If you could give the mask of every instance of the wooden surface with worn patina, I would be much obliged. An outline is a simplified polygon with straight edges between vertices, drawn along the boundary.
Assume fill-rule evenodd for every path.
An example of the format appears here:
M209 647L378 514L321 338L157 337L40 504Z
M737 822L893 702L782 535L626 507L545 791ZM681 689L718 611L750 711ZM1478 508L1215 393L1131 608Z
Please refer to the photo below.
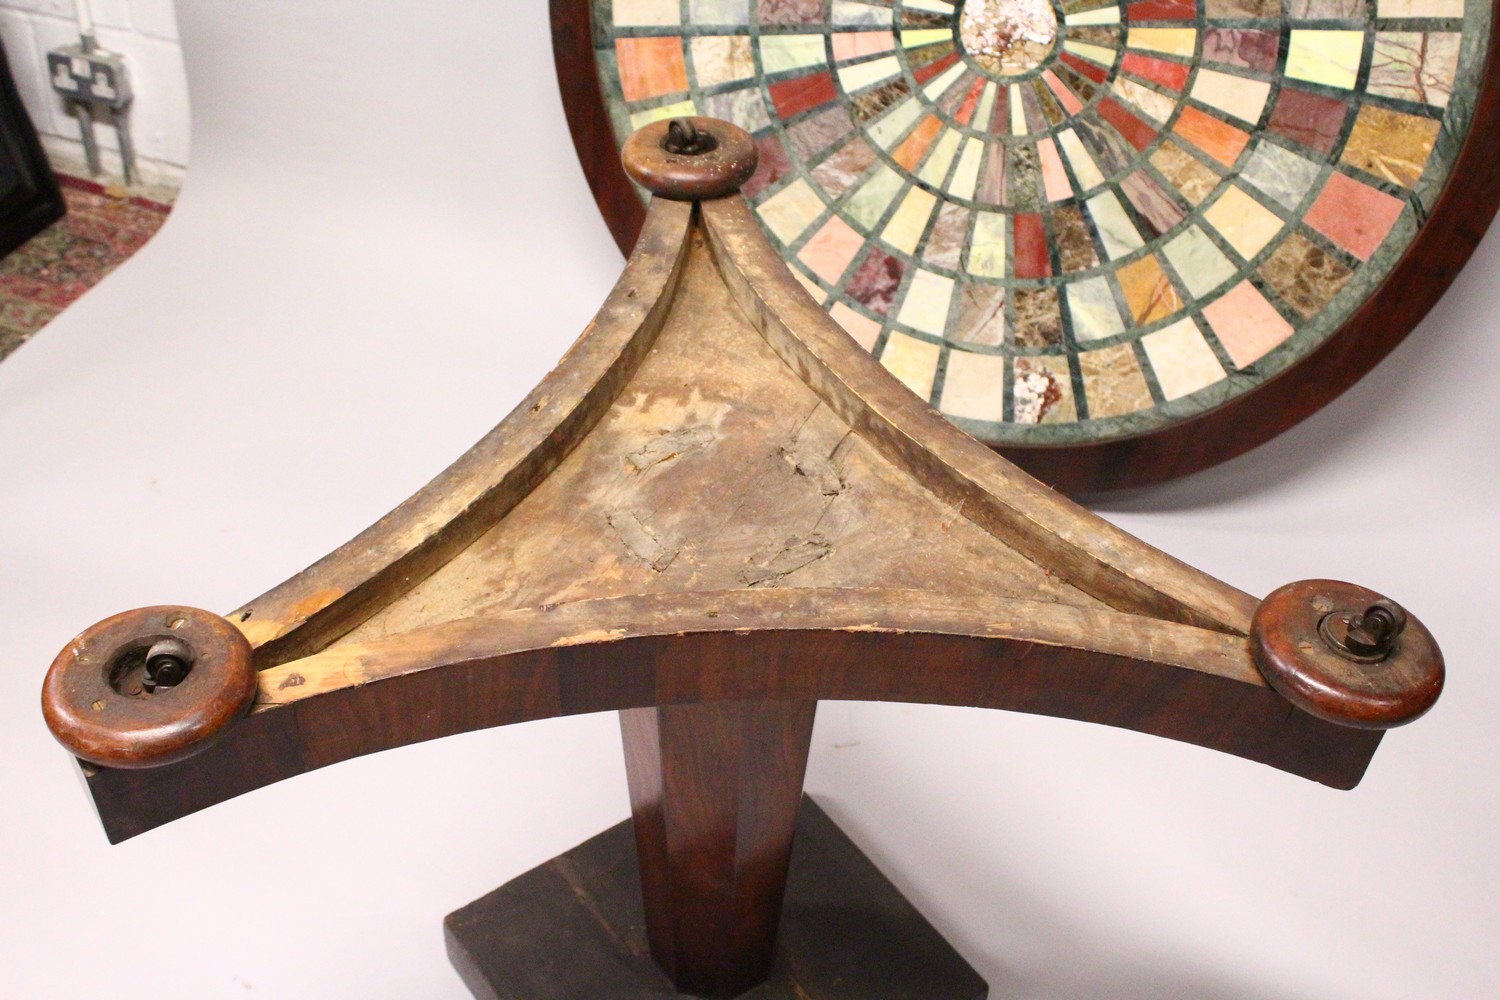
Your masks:
M342 548L226 618L253 648L254 708L196 737L192 755L141 770L138 733L62 742L81 757L107 834L117 841L255 788L355 756L490 726L605 710L621 710L650 952L680 988L711 996L739 996L770 971L816 701L823 699L885 700L990 707L1103 723L1211 747L1344 789L1357 784L1386 729L1422 714L1441 688L1442 660L1422 625L1402 610L1388 622L1365 605L1381 596L1358 588L1359 607L1299 605L1343 591L1279 591L1274 616L1256 599L1158 551L1047 489L944 421L850 340L791 278L738 195L684 201L683 187L743 174L743 133L700 119L652 141L682 144L705 129L703 178L691 177L691 155L672 153L672 172L634 171L659 191L629 265L593 323L548 377L489 435L421 491ZM1360 701L1309 701L1285 682L1355 684L1362 673L1379 673L1384 708L1372 716ZM184 683L147 694L158 713L203 714L204 686ZM49 712L75 672L117 669L64 654L47 682ZM103 711L124 694L105 685ZM1331 619L1344 646L1327 646Z

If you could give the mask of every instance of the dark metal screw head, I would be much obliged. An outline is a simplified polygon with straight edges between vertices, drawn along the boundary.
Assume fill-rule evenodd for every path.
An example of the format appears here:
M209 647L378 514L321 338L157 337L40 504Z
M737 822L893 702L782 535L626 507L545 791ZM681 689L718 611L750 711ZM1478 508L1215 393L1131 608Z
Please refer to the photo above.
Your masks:
M158 689L175 687L185 679L192 668L193 656L191 648L184 642L175 638L166 638L153 643L146 655L146 678L143 686L148 693Z
M714 150L718 144L716 139L711 133L697 129L692 122L685 119L674 119L669 123L667 135L662 143L662 148L668 152L677 155L697 156Z
M1362 613L1333 612L1324 617L1319 626L1320 635L1332 649L1349 659L1367 663L1381 662L1388 657L1406 626L1407 618L1405 611L1393 602L1383 600L1374 603Z

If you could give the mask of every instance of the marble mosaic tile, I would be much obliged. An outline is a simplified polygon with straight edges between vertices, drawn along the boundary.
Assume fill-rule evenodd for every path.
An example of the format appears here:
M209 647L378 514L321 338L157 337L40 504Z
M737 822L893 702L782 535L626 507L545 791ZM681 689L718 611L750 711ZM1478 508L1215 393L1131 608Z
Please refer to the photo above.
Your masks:
M729 119L754 134L762 163L744 191L800 281L859 344L986 440L1058 442L1157 428L1238 395L1330 335L1399 259L1418 227L1402 223L1412 191L1429 207L1442 189L1471 118L1489 26L1488 9L1452 0L1061 0L1058 44L1031 70L1010 77L958 45L959 3L924 0L594 0L596 44L602 86L621 140L640 124L695 112Z

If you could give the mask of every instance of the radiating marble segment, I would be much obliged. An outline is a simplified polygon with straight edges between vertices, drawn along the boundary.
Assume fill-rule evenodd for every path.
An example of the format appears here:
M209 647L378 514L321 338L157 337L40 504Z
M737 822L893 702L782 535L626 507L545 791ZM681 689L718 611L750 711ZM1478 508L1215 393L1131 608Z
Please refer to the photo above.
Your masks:
M785 245L790 245L804 232L823 211L823 202L812 187L804 179L798 179L762 202L756 210L763 224Z
M1303 219L1307 224L1353 255L1367 262L1385 240L1406 205L1405 201L1366 185L1339 172L1334 172Z
M796 257L813 273L830 285L836 285L864 244L864 237L845 222L841 217L834 214L804 246Z
M1293 334L1293 328L1251 282L1243 281L1203 310L1204 318L1235 366L1241 369L1253 363L1288 339Z
M881 147L888 149L894 145L920 117L925 106L913 98L909 98L896 106L879 121L866 130L871 140Z
M1366 0L1284 0L1286 15L1290 20L1349 21L1363 21L1366 17Z
M1051 256L1044 215L1037 213L1018 213L1012 216L1012 264L1014 276L1021 279L1042 279L1051 276Z
M951 89L963 78L967 71L965 64L957 63L927 83L923 88L923 92L931 101L936 101Z
M895 39L893 33L886 31L863 31L859 32L840 32L832 34L830 38L835 61L851 60L890 51L895 47Z
M1000 89L994 81L986 81L980 100L972 120L973 127L983 131L986 127L986 123L991 122Z
M702 98L701 111L707 116L731 122L753 134L769 127L770 123L766 106L760 95L758 88L752 86L728 91Z
M1278 245L1273 253L1261 266L1260 273L1270 287L1290 306L1307 318L1314 316L1346 285L1352 276L1352 271L1336 256L1294 231Z
M1206 0L1206 14L1211 19L1279 19L1281 14L1281 0Z
M1166 318L1183 309L1182 298L1160 265L1155 255L1149 254L1120 268L1116 273L1127 304L1137 324L1146 325Z
M1209 61L1259 72L1270 73L1275 71L1280 47L1280 33L1276 31L1243 27L1216 26L1206 28L1203 33L1203 58Z
M1378 32L1376 38L1366 92L1441 108L1447 107L1455 80L1461 51L1462 34L1454 32Z
M636 112L631 115L631 122L632 130L637 130L655 122L673 118L698 115L699 110L692 100L678 102Z
M1069 39L1064 42L1064 50L1085 59L1105 67L1112 67L1115 61L1117 54L1116 50L1089 43Z
M1016 357L1013 362L1013 420L1020 424L1047 424L1077 421L1077 408L1073 393L1072 380L1067 360L1057 356Z
M613 18L615 26L658 26L675 25L680 23L680 5L678 0L613 0Z
M902 47L910 49L917 48L948 40L952 37L951 29L936 28L931 29L903 30L900 35Z
M1024 348L1051 348L1061 346L1063 342L1063 329L1057 288L1020 287L1012 289L1012 297L1014 312L1013 343Z
M1271 143L1261 141L1241 169L1242 178L1290 210L1295 210L1319 176L1319 167L1314 163Z
M742 36L695 36L690 41L694 76L699 85L707 87L747 78L754 74L755 66L750 37Z
M1263 113L1270 94L1271 86L1269 82L1254 80L1200 67L1190 93L1193 98L1220 111L1251 125L1258 124Z
M1080 207L1076 203L1058 207L1052 215L1054 245L1057 250L1063 272L1073 272L1094 268L1099 262L1087 222Z
M1161 126L1169 120L1176 109L1177 103L1174 99L1133 81L1127 77L1121 76L1114 79L1111 89L1121 100L1142 113L1156 125Z
M1226 186L1222 195L1203 213L1203 217L1243 259L1250 260L1260 253L1283 228L1283 220L1238 186Z
M742 194L753 200L764 191L777 185L785 178L794 173L796 168L788 156L778 135L770 130L758 136L755 140L759 156L758 166L752 178L741 187Z
M1132 413L1153 406L1153 400L1148 386L1132 348L1128 344L1091 351L1081 352L1078 357L1090 419L1100 419Z
M951 129L945 129L918 174L918 179L935 187L942 187L964 138L963 134Z
M891 56L849 66L841 66L838 70L839 80L846 92L854 92L881 83L894 77L901 72L900 62L896 57Z
M1181 28L1133 28L1129 33L1127 43L1129 48L1151 51L1186 58L1193 56L1197 43L1197 33L1195 29Z
M1279 91L1274 110L1268 125L1270 130L1314 150L1326 154L1332 152L1340 138L1349 110L1348 102L1332 97L1284 86Z
M894 330L887 340L879 359L882 365L913 392L925 401L930 400L937 367L943 351L939 345L927 342Z
M696 25L739 25L749 23L749 0L690 0L689 10L691 22Z
M1184 139L1226 167L1232 166L1249 143L1250 134L1192 107L1183 107L1173 130Z
M946 95L941 106L950 111L953 121L960 125L967 125L976 111L981 94L987 82L976 74L970 73L965 76L963 86L955 88Z
M882 330L881 324L857 312L843 302L836 302L829 311L832 318L866 351L872 352Z
M1173 92L1181 92L1185 86L1190 73L1190 67L1184 64L1130 52L1125 55L1121 64L1124 71Z
M997 422L1003 419L1006 359L1001 355L978 354L954 349L949 354L939 408L944 413L956 417Z
M982 184L976 200L991 205L1002 205L1006 203L1005 187L1006 153L1007 147L999 140L988 143Z
M948 339L955 342L988 347L998 347L1005 341L1007 328L1005 317L1006 289L1004 285L969 282L961 285L955 319L948 332Z
M1144 220L1154 231L1150 236L1161 236L1178 225L1184 218L1184 212L1159 184L1145 170L1137 170L1120 181L1120 189Z
M1098 114L1106 121L1137 151L1145 150L1155 142L1158 134L1146 121L1133 113L1118 101L1113 98L1105 98L1098 104ZM1126 161L1135 159L1132 155L1127 154Z
M839 105L817 113L785 129L789 148L796 157L804 163L813 160L823 151L855 129L847 108Z
M1120 8L1116 6L1108 6L1066 15L1064 21L1069 26L1081 26L1118 24L1120 20Z
M1287 58L1284 73L1286 77L1343 89L1352 90L1356 85L1362 60L1365 35L1364 31L1293 29L1290 33Z
M833 0L831 7L831 19L833 24L841 26L875 26L891 24L893 12L890 8L867 3L853 2L849 0Z
M1026 121L1024 103L1019 85L1012 84L1007 87L1010 133L1017 136L1024 135L1030 131Z
M1109 189L1086 200L1088 212L1109 257L1113 259L1125 256L1145 245L1142 239L1115 193Z
M1058 133L1057 140L1079 184L1086 193L1104 183L1104 177L1074 130L1064 129Z
M970 226L971 211L957 204L945 202L941 204L936 221L924 245L923 260L932 265L956 271L961 268L962 252L966 244Z
M1238 270L1197 225L1192 225L1164 245L1163 252L1182 282L1194 298L1202 298L1235 276Z
M910 86L905 79L897 79L864 92L856 94L852 97L851 103L854 115L860 122L868 122L874 120L891 108L910 96Z
M1222 380L1226 374L1214 351L1192 319L1186 318L1142 338L1142 343L1162 393L1168 401L1184 397Z
M820 34L779 34L758 36L761 64L765 73L769 75L823 63L826 59L824 36Z
M925 11L942 15L952 15L955 9L954 4L945 0L901 0L900 5L908 10Z
M995 278L1004 278L1007 272L1006 232L1008 227L1008 216L1000 213L978 212L975 216L974 231L969 251L968 271L974 275Z
M1035 145L1013 145L1009 149L1009 161L1007 171L1007 202L1019 210L1033 211L1041 207L1041 170L1039 156Z
M1049 137L1038 142L1038 152L1041 164L1045 195L1048 201L1055 202L1066 200L1072 196L1073 191L1055 144Z
M1444 18L1455 19L1462 18L1465 13L1465 0L1377 0L1377 17L1382 18Z
M923 117L907 136L890 151L895 162L910 173L925 156L943 128L943 122L935 115L930 114Z
M1042 73L1042 79L1052 94L1062 105L1064 109L1069 115L1076 114L1082 110L1083 105L1081 100L1050 69Z
M826 104L834 100L839 94L830 71L822 70L779 80L768 85L767 92L779 118L783 121L788 121L798 116L803 112Z
M1127 11L1129 19L1132 23L1151 21L1184 20L1194 20L1197 15L1197 5L1195 0L1135 0L1128 5Z
M948 190L951 196L961 199L972 199L976 191L985 147L984 142L974 137L969 137L964 140L963 149L952 179L948 186Z
M919 245L938 200L937 196L919 187L912 187L907 192L881 234L881 238L897 249L911 255Z
M830 200L836 200L852 187L857 181L877 160L877 153L861 138L856 137L833 153L812 171L814 180Z
M1138 158L1138 151L1116 130L1093 115L1085 114L1077 118L1072 124L1081 139L1106 177L1117 175L1130 169Z
M758 0L759 21L764 24L815 24L822 20L822 0Z
M903 325L928 334L939 336L945 331L955 283L953 279L919 267L913 274L896 320Z
M1430 158L1442 126L1439 119L1421 117L1366 104L1359 111L1341 157L1342 162L1399 185L1411 187L1420 179Z
M1108 279L1103 276L1096 276L1067 284L1066 290L1071 320L1071 327L1074 337L1080 341L1096 340L1117 335L1124 332L1125 328Z
M883 316L888 314L907 268L905 263L877 247L871 247L864 261L845 285L846 296L873 312Z
M686 66L681 37L663 37L622 38L614 41L623 97L630 102L686 91L688 86Z
M1151 164L1178 192L1189 204L1198 205L1216 189L1220 182L1219 176L1194 156L1172 141L1166 141L1150 157Z

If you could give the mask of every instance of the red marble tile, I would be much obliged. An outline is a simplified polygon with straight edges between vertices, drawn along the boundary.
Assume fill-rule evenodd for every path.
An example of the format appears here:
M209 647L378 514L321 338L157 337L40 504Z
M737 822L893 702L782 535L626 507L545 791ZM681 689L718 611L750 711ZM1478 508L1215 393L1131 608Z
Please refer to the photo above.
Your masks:
M1362 260L1368 260L1379 247L1400 215L1405 204L1402 200L1370 187L1341 173L1334 172L1305 217L1307 224Z
M830 71L825 71L807 76L780 81L769 85L770 96L780 118L785 120L811 108L820 106L834 99L838 94Z
M1142 0L1127 7L1130 22L1160 20L1194 20L1197 15L1197 5L1191 0Z
M1061 61L1090 79L1097 83L1102 83L1108 78L1109 69L1083 59L1065 51L1060 57Z
M1083 107L1082 101L1049 69L1043 73L1042 77L1047 86L1057 97L1069 114L1077 114Z
M975 111L986 81L982 78L976 80L954 115L955 121L961 125L968 125Z
M1194 108L1184 107L1173 130L1178 134L1225 166L1232 166L1250 140L1247 133Z
M943 57L913 70L912 75L918 84L925 84L957 62L959 57L956 52L951 52Z
M1139 150L1144 150L1157 138L1158 132L1144 121L1129 111L1117 101L1112 98L1106 98L1098 104L1099 114L1107 121L1133 146Z
M1014 265L1016 278L1037 279L1048 277L1051 273L1050 256L1043 218L1039 213L1021 213L1014 216Z
M688 86L682 39L678 37L617 38L615 44L623 97L628 102L685 91Z
M1182 91L1188 78L1190 70L1188 66L1134 53L1128 53L1123 58L1122 67L1124 71L1178 92Z
M1005 135L1009 133L1009 88L1005 86L998 86L996 99L989 130L992 134Z
M872 248L864 262L849 281L846 287L846 295L877 313L884 315L888 313L905 272L905 266L902 261L877 248Z
M1269 125L1270 130L1311 148L1326 154L1334 150L1350 108L1344 100L1283 86L1278 97Z

